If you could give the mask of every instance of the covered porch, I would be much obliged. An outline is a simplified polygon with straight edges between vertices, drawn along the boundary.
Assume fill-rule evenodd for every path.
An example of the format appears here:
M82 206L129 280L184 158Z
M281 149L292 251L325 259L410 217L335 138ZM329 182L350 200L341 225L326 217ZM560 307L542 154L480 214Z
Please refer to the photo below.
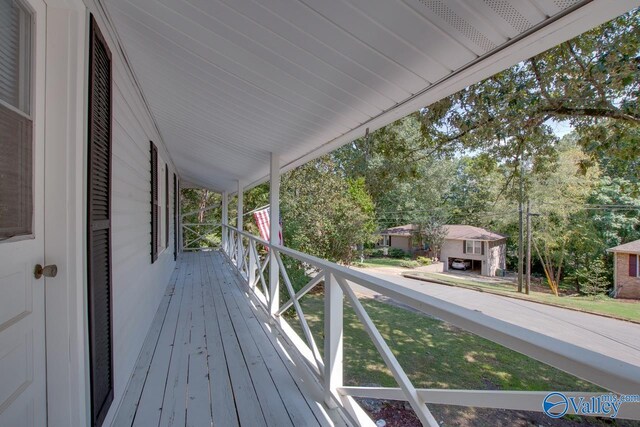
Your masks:
M249 289L221 251L201 251L181 254L155 317L113 424L117 426L157 426L176 425L199 426L310 426L347 425L347 420L340 410L327 408L318 384L306 371L295 352L251 297Z

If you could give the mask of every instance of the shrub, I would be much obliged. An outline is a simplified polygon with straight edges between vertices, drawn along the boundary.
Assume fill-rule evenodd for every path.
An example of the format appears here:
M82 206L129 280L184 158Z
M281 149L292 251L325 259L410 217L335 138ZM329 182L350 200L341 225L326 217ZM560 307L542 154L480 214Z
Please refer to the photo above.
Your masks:
M594 297L600 294L604 294L610 285L609 279L607 275L607 270L602 259L595 259L588 268L584 267L577 269L572 278L580 285L580 289L582 293L588 296Z
M382 249L366 249L365 248L364 253L367 257L375 258L379 258L383 256L383 252Z
M410 260L403 260L398 264L402 267L407 268L416 268L420 266L420 264L418 261Z
M416 258L416 261L420 264L426 266L430 265L433 263L432 259L427 257L420 256Z
M405 251L401 249L397 248L389 248L388 253L389 257L394 258L400 259L405 257L406 255Z

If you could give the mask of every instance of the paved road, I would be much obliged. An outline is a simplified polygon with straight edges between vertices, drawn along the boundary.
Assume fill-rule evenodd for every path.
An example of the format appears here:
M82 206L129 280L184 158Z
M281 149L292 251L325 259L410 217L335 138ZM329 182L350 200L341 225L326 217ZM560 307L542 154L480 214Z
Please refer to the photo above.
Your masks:
M486 315L541 333L640 367L640 325L633 323L541 304L460 288L404 278L395 269L370 268L354 269L392 282L397 284L469 309L480 311ZM375 292L355 284L353 290L365 296L376 296Z

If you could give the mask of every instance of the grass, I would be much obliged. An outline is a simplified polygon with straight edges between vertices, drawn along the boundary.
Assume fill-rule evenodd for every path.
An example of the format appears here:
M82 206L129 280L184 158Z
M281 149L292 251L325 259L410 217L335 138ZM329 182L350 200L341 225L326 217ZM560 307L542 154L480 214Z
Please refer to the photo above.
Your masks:
M386 258L368 258L362 263L357 263L358 267L368 268L379 267L402 267L402 263L406 259Z
M421 388L472 389L503 389L541 391L550 390L599 391L596 386L480 337L443 322L409 310L371 299L363 299L361 302L415 386ZM349 305L345 303L344 322L344 360L345 372L344 381L346 385L375 385L397 387L396 382ZM317 342L321 347L323 328L323 296L315 294L302 299L302 307ZM291 324L302 337L297 319L290 319Z
M512 296L532 301L575 309L596 314L600 314L624 320L640 322L640 302L614 299L603 295L595 298L577 295L555 296L549 293L532 290L529 295L518 293L516 285L507 281L496 281L492 283L470 279L454 277L447 274L417 272L410 275L427 279L434 279L455 286L490 292L507 296Z

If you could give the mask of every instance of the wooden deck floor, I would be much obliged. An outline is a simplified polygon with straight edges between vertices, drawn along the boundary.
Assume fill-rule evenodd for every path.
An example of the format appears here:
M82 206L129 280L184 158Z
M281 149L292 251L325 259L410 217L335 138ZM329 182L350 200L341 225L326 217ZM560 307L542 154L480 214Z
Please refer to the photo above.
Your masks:
M303 426L334 425L325 407L312 398L307 385L296 376L291 361L266 330L260 311L250 305L239 280L219 251L182 254L144 345L136 367L114 420L114 426L266 426Z

